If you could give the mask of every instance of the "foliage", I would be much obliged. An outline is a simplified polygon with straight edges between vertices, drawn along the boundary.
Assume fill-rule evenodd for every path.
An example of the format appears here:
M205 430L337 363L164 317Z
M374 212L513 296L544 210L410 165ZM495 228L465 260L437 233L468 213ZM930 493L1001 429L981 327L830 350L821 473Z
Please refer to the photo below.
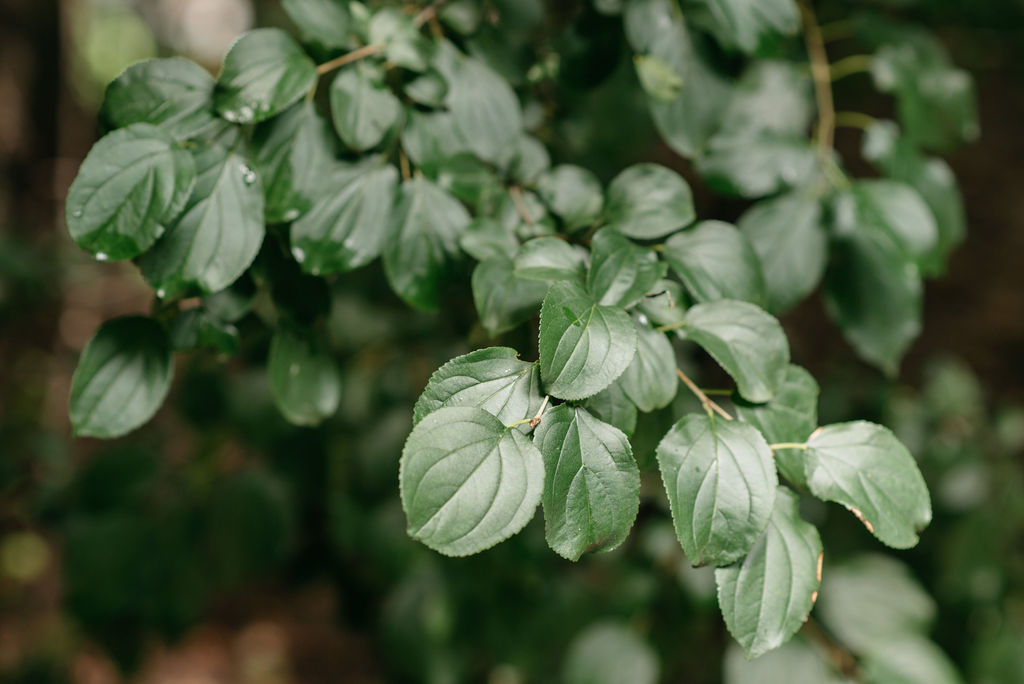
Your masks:
M548 545L569 560L622 545L645 499L663 504L690 563L713 566L724 623L750 658L781 646L800 629L828 579L821 556L833 540L801 517L797 496L842 504L883 544L907 549L932 518L931 499L913 456L887 428L862 421L818 426L816 381L792 361L779 315L821 286L828 310L859 356L891 375L920 328L922 276L936 274L963 233L962 209L952 177L924 150L944 150L977 134L970 84L933 39L869 12L849 17L878 90L894 95L904 134L893 123L833 110L830 71L812 8L792 0L601 1L565 16L542 48L528 39L544 17L539 3L455 1L412 8L317 0L284 3L304 45L281 28L256 29L237 39L215 81L177 57L135 64L110 86L102 111L109 132L94 146L68 196L70 236L99 260L135 260L156 293L152 315L107 322L84 353L70 398L76 433L117 438L147 422L168 391L172 352L211 344L228 356L249 336L271 340L266 360L244 357L264 369L281 415L298 426L330 421L349 391L332 352L339 340L330 322L338 290L359 288L358 272L378 260L390 290L412 310L458 311L472 299L478 324L457 324L479 349L450 360L432 376L415 408L398 475L408 534L444 555L463 556L484 551L524 529L542 504ZM698 218L689 181L672 168L635 159L631 138L617 140L614 161L591 164L610 113L592 105L602 90L645 108L665 144L692 164L707 189L753 201L737 225ZM582 637L567 666L570 681L593 681L588 654L616 647L654 680L650 655L631 633L611 627ZM851 179L831 142L837 120L865 124L865 152L887 179ZM686 372L705 353L736 384L718 404ZM889 681L903 666L889 651L858 650L868 680ZM610 68L581 80L573 64L607 51ZM806 658L802 639L769 658ZM611 43L580 37L594 25L615 36ZM912 652L936 649L911 630ZM644 488L656 461L663 485ZM864 591L853 581L842 595L855 602ZM862 646L832 628L850 648Z

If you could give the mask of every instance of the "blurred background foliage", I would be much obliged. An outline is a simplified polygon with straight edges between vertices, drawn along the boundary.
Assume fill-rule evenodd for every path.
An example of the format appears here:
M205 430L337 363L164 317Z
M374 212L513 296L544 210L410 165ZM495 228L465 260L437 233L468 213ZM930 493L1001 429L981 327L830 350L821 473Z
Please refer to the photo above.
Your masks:
M278 2L237 0L5 0L0 3L0 516L0 682L493 682L740 682L785 681L847 657L815 644L814 633L824 629L855 650L893 646L909 659L910 676L881 670L899 659L864 660L860 666L879 681L932 681L914 663L954 667L975 684L1024 682L1024 331L1020 159L1024 150L1024 4L1018 0L917 0L817 3L825 19L866 3L932 28L977 80L984 136L950 159L965 193L970 235L943 278L929 283L924 332L895 382L856 362L814 298L783 318L797 359L821 380L823 423L861 417L889 424L917 457L933 494L936 518L917 549L886 555L856 521L808 501L802 511L829 539L821 601L811 625L755 675L730 644L715 605L712 571L690 568L657 501L646 496L634 533L621 549L572 564L549 552L538 517L522 534L475 558L444 559L407 538L396 486L398 455L411 423L411 406L434 367L484 342L468 294L458 292L439 316L412 313L391 294L377 266L340 277L327 289L298 277L288 298L329 313L330 338L343 368L343 400L337 416L315 431L289 426L274 408L262 370L270 339L248 310L244 281L220 303L237 311L242 351L229 361L204 351L180 358L173 396L151 426L113 444L70 439L65 402L77 354L102 319L148 309L147 289L131 265L98 265L71 244L60 221L63 193L97 132L95 115L105 84L134 60L181 53L215 70L232 39L252 25L288 24ZM681 170L695 186L700 216L734 219L745 205L710 195L686 163L658 143L641 101L618 24L575 2L517 2L517 21L502 28L533 49L507 50L508 36L484 35L475 46L515 84L553 75L549 106L558 108L555 157L590 167L606 178L631 161L653 159ZM837 92L864 111L891 112L891 103L851 78ZM839 147L855 160L860 134L843 130ZM915 659L916 649L935 648L912 634L932 637L947 655ZM678 406L641 418L667 428ZM649 466L654 444L636 443L638 459ZM533 349L529 330L513 346Z

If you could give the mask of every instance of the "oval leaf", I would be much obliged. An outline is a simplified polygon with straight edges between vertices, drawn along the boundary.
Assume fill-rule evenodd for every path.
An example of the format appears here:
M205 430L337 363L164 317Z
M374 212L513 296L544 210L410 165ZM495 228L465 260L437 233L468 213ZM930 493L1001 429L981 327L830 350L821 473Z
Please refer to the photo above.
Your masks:
M603 215L606 224L613 226L625 236L641 239L654 239L668 234L693 222L695 214L690 187L680 175L668 168L656 164L644 163L629 167L613 179L608 189Z
M703 302L725 299L742 300L761 305L765 298L765 284L759 259L749 242L734 226L720 221L702 221L692 228L675 234L666 241L663 257L682 280L696 301Z
M636 330L628 315L622 309L598 305L590 299L579 285L565 281L552 284L542 305L539 339L539 352L542 376L547 392L556 397L567 400L582 399L597 393L612 383L631 363L637 344Z
M553 237L538 237L524 243L519 249L514 259L515 273L517 277L532 280L541 280L545 281L564 280L582 281L587 253L559 238Z
M563 221L566 229L570 230L592 224L600 214L603 202L603 195L600 181L591 171L574 165L559 165L543 173L536 183L538 193L549 209Z
M349 30L351 20L345 0L282 0L281 6L298 28L301 39L307 43L314 43L327 50L342 49L348 46L350 41Z
M169 389L173 372L172 351L166 331L153 319L141 316L129 316L110 320L103 325L85 347L72 379L69 407L70 418L75 435L104 438L119 437L142 425L152 417L163 402Z
M789 345L779 322L761 309L749 303L730 300L720 300L691 307L686 313L680 332L706 350L736 382L741 396L749 401L762 402L770 400L782 382L789 362Z
M283 111L302 97L316 84L318 76L316 66L292 37L284 31L274 28L263 28L247 32L237 39L227 53L214 93L214 104L217 111L229 122L244 124L265 120Z
M839 503L850 509L879 540L894 548L910 548L918 542L917 533L930 523L932 514L929 493L915 461L907 449L887 428L862 421L825 426L807 441L805 473L810 492L822 500Z
M658 260L655 251L635 245L614 228L606 226L594 234L591 245L591 261L587 276L587 290L601 304L628 307L645 295L656 290L656 284L665 275L667 266Z
M777 490L775 505L767 529L745 558L738 564L716 570L715 576L718 587L718 601L727 627L749 658L755 658L780 646L791 638L806 620L817 596L820 580L821 542L817 529L799 517L797 496L784 487Z
M677 535L686 554L694 565L729 565L748 553L768 524L776 496L777 477L770 449L756 429L748 425L707 415L689 414L675 424L658 445L656 454L668 498Z
M545 519L546 538L552 549L569 560L576 561L586 551L609 551L622 543L628 535L638 510L640 480L639 471L626 435L616 428L597 419L585 409L564 404L547 411L537 429L534 439L544 458L545 483L542 501Z
M505 425L534 416L542 403L538 364L519 360L516 350L505 347L492 347L478 350L450 360L434 372L414 408L413 419L415 424L434 411L447 406L469 406L481 408L494 415Z
M167 224L175 219L185 205L196 181L196 170L191 155L176 145L168 134L149 124L137 123L108 134L95 144L83 162L68 192L65 208L67 227L73 240L101 261L133 258L150 248L163 233Z
M329 92L332 119L336 131L346 146L355 151L362 151L376 146L396 123L402 111L401 103L387 86L379 69L367 64L359 63L341 71L331 84Z
M638 341L636 353L632 361L617 382L625 394L641 411L648 412L667 406L676 396L678 385L676 357L674 349L664 333L654 330L648 323L637 323Z
M285 325L277 328L271 342L267 367L272 395L278 408L286 419L293 424L303 426L314 426L333 415L337 409L341 395L341 380L337 365L327 349L307 331Z
M471 282L475 307L482 326L492 337L515 327L536 315L547 291L547 283L543 281L523 279L516 276L513 262L507 257L499 255L489 258L479 263L474 269Z
M419 422L407 439L400 462L401 499L408 523L408 533L434 550L449 556L466 556L489 548L521 530L533 516L542 494L544 483L544 466L540 452L521 431L507 428L493 415L477 407L444 407L432 413Z

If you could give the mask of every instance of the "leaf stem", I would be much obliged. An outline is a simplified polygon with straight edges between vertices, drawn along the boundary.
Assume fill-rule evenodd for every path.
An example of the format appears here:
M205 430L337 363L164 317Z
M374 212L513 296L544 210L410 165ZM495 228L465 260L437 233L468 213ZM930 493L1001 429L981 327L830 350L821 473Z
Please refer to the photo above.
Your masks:
M707 396L681 369L677 368L676 372L678 376L693 394L699 399L706 409L710 411L714 411L727 420L733 420L733 417Z
M792 449L807 450L807 443L787 442L783 442L779 443L770 444L769 447L773 452L780 449Z
M317 74L323 75L343 66L380 52L384 49L384 45L376 44L370 44L349 52L336 58L317 66Z
M873 63L873 55L852 55L839 60L834 63L830 66L830 75L833 82L845 77L856 74L870 71Z
M876 118L870 115L861 112L849 111L841 111L836 113L836 124L838 127L855 128L865 130L869 128L877 122Z
M706 395L711 396L731 396L734 390L728 389L718 388L712 389L706 388L702 388L702 390Z
M509 193L512 198L516 208L521 217L527 224L532 225L536 222L530 214L523 200L521 189L516 185L509 186Z
M805 43L809 58L818 112L818 120L816 134L819 156L823 165L826 166L831 163L831 152L833 145L835 124L834 103L831 85L831 74L827 54L821 32L809 0L797 0L803 22Z
M398 150L399 156L401 174L404 181L408 181L411 177L411 173L409 160L403 148L400 145Z
M540 423L542 419L542 415L550 399L550 395L545 395L544 399L537 413L534 417L529 420L529 424L531 428L537 427Z
M436 16L436 10L447 0L435 0L431 4L419 12L413 19L413 23L416 27L420 27L429 21L433 20Z

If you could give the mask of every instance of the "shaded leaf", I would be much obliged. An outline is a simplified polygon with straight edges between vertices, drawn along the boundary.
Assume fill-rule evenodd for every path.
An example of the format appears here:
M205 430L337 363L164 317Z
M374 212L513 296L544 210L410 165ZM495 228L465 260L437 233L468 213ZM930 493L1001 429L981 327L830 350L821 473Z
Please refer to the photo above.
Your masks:
M332 119L334 127L342 141L352 150L363 151L378 145L387 133L397 122L402 112L401 102L390 90L384 80L383 74L377 67L362 62L340 71L331 84L329 92Z
M645 295L659 290L657 283L667 272L667 265L658 261L657 256L651 249L635 245L614 228L606 227L595 232L591 244L591 261L587 276L587 290L601 304L629 307Z
M474 270L471 282L475 306L482 325L489 335L494 336L513 328L537 314L547 291L548 284L544 281L522 279L516 276L513 263L508 257L497 255L488 258L478 264Z
M691 223L696 218L689 184L675 172L665 167L647 162L629 167L614 178L609 186L603 213L604 221L626 236L641 239L655 239L668 234Z
M676 373L676 356L671 344L663 333L655 330L648 324L637 322L637 349L632 361L617 382L625 394L641 411L648 412L667 406L675 398L678 387L678 379Z
M761 305L765 298L765 284L760 261L749 241L733 225L719 221L702 221L690 229L674 234L666 241L663 257L680 278L696 301L705 302L723 299L742 300Z
M288 325L279 325L275 331L270 347L267 368L272 396L282 415L291 423L302 426L315 426L332 416L337 410L341 396L341 379L337 366L328 349L309 331Z

